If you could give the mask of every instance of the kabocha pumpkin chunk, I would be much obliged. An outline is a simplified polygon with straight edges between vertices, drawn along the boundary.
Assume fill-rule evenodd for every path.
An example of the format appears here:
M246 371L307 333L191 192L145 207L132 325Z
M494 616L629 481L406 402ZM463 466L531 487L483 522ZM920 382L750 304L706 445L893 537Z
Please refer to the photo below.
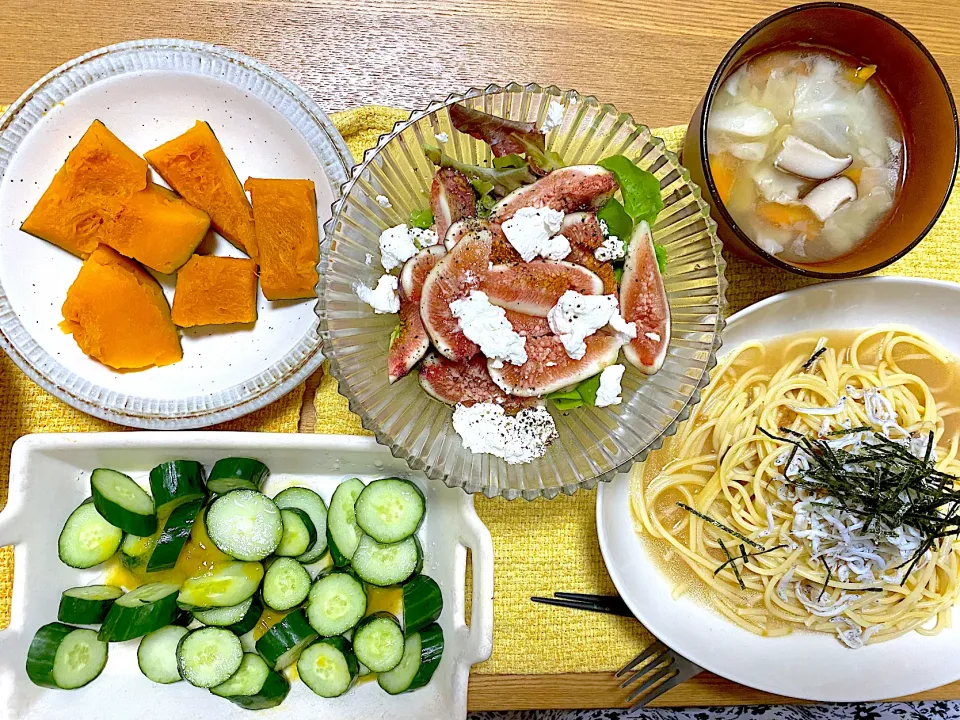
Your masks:
M178 272L177 282L172 311L172 318L175 325L185 327L255 322L257 318L257 270L255 261L239 258L194 255Z
M199 121L189 131L144 154L147 160L165 181L189 203L206 212L210 217L214 229L253 259L257 261L258 253L252 210L239 180L212 129L208 123Z
M60 326L66 333L72 333L77 344L84 353L115 369L138 369L171 364L182 359L182 352L177 331L171 320L170 309L160 286L152 276L136 263L103 244L94 250L83 264L76 279L69 289L62 310L64 320Z
M123 143L99 121L95 120L77 143L21 227L23 231L57 245L75 255L85 257L96 248L105 225L112 224L121 213L128 198L148 186L148 164Z
M319 236L315 187L311 180L248 178L244 186L251 194L260 259L260 283L264 296L270 300L310 298L315 297L315 286L318 280L316 269L319 256Z

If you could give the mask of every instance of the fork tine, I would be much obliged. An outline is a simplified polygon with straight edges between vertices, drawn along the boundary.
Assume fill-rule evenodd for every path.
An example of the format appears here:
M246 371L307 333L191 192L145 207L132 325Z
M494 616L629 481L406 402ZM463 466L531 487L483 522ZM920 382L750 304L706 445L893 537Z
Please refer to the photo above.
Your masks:
M631 714L646 706L656 698L684 682L684 679L678 671L675 675L669 678L656 687L651 689L637 702L631 706L625 717L635 717Z
M632 674L628 679L621 683L621 688L625 688L641 677L651 672L662 664L661 669L665 669L674 665L676 658L671 653L667 652L659 655Z
M643 650L640 654L617 672L614 677L621 677L632 670L645 660L655 654L659 654L670 651L661 641L656 641Z
M679 674L677 670L670 665L668 665L657 672L640 684L627 698L627 702L633 702L647 690L661 680L674 673ZM653 698L644 698L644 704Z

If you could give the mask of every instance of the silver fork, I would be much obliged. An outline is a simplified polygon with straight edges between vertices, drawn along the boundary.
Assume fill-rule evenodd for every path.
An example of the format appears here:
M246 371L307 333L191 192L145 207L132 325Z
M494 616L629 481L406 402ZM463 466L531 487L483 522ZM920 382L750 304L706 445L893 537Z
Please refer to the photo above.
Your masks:
M626 701L634 703L627 712L632 712L642 707L669 690L701 673L703 669L675 652L658 640L646 648L635 658L617 672L615 677L619 678L629 673L633 672L619 687L626 688L637 680L644 678L641 684L632 690Z

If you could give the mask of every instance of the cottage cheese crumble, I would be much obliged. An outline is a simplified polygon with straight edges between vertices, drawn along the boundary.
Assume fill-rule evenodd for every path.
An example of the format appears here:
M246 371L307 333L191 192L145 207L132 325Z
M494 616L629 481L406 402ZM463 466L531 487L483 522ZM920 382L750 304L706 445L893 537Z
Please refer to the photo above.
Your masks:
M465 447L473 453L488 453L504 459L509 464L519 464L529 462L544 455L548 445L557 435L556 427L552 417L546 409L540 406L523 410L514 417L508 416L500 405L493 403L479 403L468 407L458 404L453 414L453 424Z

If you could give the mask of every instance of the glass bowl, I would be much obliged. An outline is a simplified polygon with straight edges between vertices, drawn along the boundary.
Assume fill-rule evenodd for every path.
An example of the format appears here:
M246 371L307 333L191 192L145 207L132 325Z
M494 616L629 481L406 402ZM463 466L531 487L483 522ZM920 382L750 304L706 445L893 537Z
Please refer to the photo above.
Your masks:
M871 9L840 2L819 2L787 8L761 21L738 40L722 60L689 124L682 158L713 209L720 236L728 250L752 262L776 266L798 275L816 278L835 279L865 275L889 265L911 251L931 229L946 206L956 174L960 148L956 107L948 83L935 59L913 34L891 19ZM726 79L751 58L775 47L798 47L821 46L879 67L878 76L896 105L904 131L906 166L903 180L892 213L862 244L847 255L822 263L795 265L762 249L739 227L721 200L708 164L707 127L713 101Z
M433 102L387 133L354 169L326 227L319 266L318 300L319 332L330 368L351 408L384 445L413 468L451 486L492 497L535 499L590 488L641 461L689 415L716 362L725 310L724 262L709 209L686 171L649 129L609 105L571 91L512 83L504 87L492 85ZM437 144L436 134L448 133L445 153L471 164L491 162L489 146L453 129L446 109L455 102L512 119L543 123L551 100L564 106L563 124L546 134L547 147L558 152L567 164L591 163L620 152L659 177L665 206L654 229L655 240L667 248L669 259L664 278L672 315L672 336L665 364L657 374L648 378L629 365L623 380L623 404L606 408L580 408L563 414L547 403L560 434L543 457L528 464L511 465L492 455L472 453L464 448L451 422L452 409L422 391L415 371L390 386L386 366L388 348L397 315L377 315L356 297L354 288L359 281L372 287L383 271L379 261L379 234L386 228L407 221L412 211L427 207L434 169L422 150L423 143ZM383 208L375 198L386 195L393 207Z

